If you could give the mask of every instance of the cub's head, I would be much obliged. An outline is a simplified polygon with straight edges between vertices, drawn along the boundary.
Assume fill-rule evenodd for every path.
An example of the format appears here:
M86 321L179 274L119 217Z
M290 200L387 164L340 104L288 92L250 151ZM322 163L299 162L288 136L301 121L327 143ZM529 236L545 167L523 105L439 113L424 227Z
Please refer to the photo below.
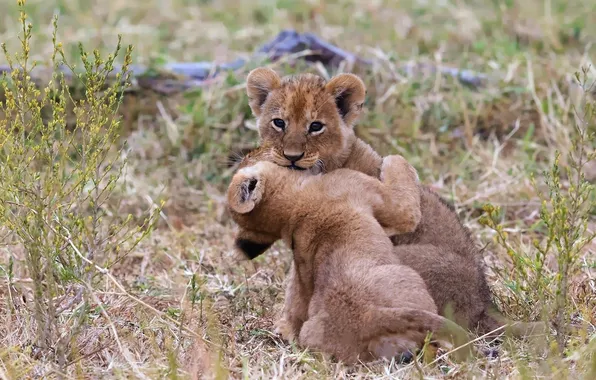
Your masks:
M273 208L268 206L275 203L279 192L274 191L279 182L283 180L283 172L290 171L270 162L271 149L265 145L250 152L242 159L237 170L232 179L227 191L227 202L230 213L239 228L235 241L235 247L238 252L249 259L253 259L263 253L276 241L280 238L280 220L284 217L278 214L284 208Z
M271 145L271 161L278 165L300 170L322 171L325 165L341 166L346 158L354 138L353 125L360 113L365 97L366 89L361 79L352 74L339 74L327 82L321 77L311 74L281 77L273 70L266 68L257 68L250 72L247 78L247 92L251 109L257 120L260 135L263 142Z

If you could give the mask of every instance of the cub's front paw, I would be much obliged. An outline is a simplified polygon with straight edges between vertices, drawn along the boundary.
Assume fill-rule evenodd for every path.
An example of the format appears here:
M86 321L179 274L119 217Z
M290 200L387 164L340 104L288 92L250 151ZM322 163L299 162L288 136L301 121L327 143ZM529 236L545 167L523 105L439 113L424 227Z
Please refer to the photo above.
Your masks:
M293 342L296 338L296 334L295 334L291 324L285 318L281 318L277 322L276 321L274 326L275 328L274 332L279 335L285 340L289 342Z
M401 155L391 155L384 157L381 167L380 178L381 182L390 181L397 181L410 180L419 183L419 177L415 168Z

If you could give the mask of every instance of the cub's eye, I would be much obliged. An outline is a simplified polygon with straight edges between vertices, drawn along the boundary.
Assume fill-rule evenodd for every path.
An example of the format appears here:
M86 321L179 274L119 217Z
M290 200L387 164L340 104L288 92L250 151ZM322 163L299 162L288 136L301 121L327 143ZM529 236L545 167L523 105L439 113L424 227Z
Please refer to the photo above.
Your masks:
M273 124L276 129L284 130L285 128L285 122L281 119L277 118L272 120Z
M312 122L309 127L309 133L314 133L322 131L324 129L324 125L320 122L314 121L316 122Z

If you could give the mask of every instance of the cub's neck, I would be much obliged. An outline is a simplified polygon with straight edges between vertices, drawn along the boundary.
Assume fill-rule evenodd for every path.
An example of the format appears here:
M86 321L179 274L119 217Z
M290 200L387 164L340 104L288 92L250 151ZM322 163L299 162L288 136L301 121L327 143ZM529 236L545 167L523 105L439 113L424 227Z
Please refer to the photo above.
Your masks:
M380 170L383 159L377 152L375 152L371 146L359 138L355 137L351 147L350 152L342 167L345 168L355 170L376 178L379 178L380 174Z

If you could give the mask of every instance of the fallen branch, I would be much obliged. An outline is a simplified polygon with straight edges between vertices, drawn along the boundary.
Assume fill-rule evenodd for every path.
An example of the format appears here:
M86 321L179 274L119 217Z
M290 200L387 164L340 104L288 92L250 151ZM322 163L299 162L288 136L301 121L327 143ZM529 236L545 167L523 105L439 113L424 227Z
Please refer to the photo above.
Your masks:
M222 72L236 71L241 69L250 61L240 58L230 62L218 64L206 61L181 63L179 62L167 63L157 68L135 65L130 66L131 75L133 86L130 90L147 89L166 95L185 91L195 88L207 86L219 79ZM290 56L312 63L319 62L327 67L336 68L343 62L350 64L372 65L372 61L343 50L311 33L299 33L294 30L284 30L271 40L258 48L251 59L268 59L275 62L284 57ZM457 78L461 83L474 87L478 87L484 84L487 79L485 75L466 70L427 64L406 64L399 68L408 73L412 73L417 70L437 70L442 74ZM48 83L53 72L53 68L39 66L31 69L30 74L34 81L40 86ZM67 84L71 87L76 81L75 76L68 67L62 66L57 69L63 73ZM108 80L115 80L122 66L116 66L108 75ZM0 74L11 72L11 68L7 65L0 65Z

